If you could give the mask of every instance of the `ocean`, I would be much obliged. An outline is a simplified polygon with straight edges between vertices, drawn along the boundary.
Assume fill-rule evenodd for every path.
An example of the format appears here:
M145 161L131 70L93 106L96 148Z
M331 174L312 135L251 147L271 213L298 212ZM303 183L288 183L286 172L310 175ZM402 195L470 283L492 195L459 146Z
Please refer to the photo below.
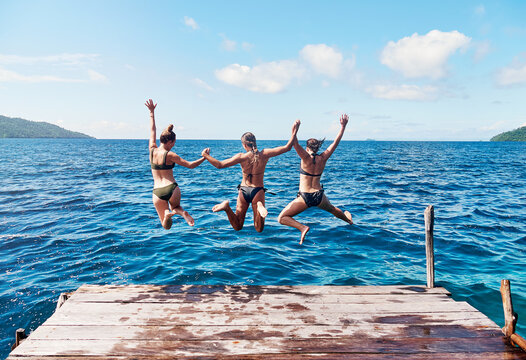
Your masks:
M278 213L297 195L299 179L299 158L293 150L268 162L264 185L276 195L267 193L266 200L269 213L263 233L255 232L251 208L243 229L237 233L230 227L225 213L212 213L212 206L228 198L234 206L241 175L239 166L218 170L206 162L194 170L176 166L173 172L182 192L182 206L194 217L196 224L192 229L178 216L171 230L162 229L151 200L153 182L149 165L147 140L0 139L0 358L7 357L17 328L33 331L53 313L60 293L74 290L83 284L243 284L266 285L377 285L426 283L424 211L428 204L435 206L435 284L446 287L457 301L467 301L503 327L502 303L499 290L501 279L510 279L514 307L519 316L517 332L526 336L526 143L462 142L413 142L343 141L329 161L321 179L328 197L333 204L352 213L355 225L350 226L318 208L309 209L295 218L311 228L303 245L298 244L300 232L277 223ZM239 140L178 140L173 150L188 161L198 159L203 148L210 147L212 156L223 159L243 150ZM259 149L283 145L286 141L258 141Z

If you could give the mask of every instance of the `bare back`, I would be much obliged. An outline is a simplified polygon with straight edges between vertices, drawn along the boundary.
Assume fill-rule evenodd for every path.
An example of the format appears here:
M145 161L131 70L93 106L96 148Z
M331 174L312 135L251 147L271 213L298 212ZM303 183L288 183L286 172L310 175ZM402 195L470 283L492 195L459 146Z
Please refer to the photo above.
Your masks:
M154 188L157 188L169 185L176 182L173 175L173 169L167 169L161 170L151 169L154 182ZM152 154L150 159L152 164L162 165L164 160L166 151L164 149L155 147L156 148L151 148ZM169 151L166 157L166 165L170 165L174 162L169 160L170 156L169 155Z
M240 163L242 169L243 177L241 185L244 186L258 187L262 187L264 183L264 174L266 166L270 157L265 153L266 149L258 152L257 161L255 161L256 155L250 151L243 155L243 159Z
M325 167L327 160L326 156L322 152L322 154L313 156L309 155L301 158L301 162L300 165L302 170L311 175L304 174L300 174L300 181L299 190L302 192L314 192L322 189L320 179Z

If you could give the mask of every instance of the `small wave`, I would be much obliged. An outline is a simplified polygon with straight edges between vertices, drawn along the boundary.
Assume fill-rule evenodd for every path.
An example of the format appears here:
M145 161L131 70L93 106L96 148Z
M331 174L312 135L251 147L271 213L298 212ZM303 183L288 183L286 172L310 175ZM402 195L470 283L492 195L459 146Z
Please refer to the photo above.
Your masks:
M28 188L24 189L3 190L0 190L0 196L26 196L32 193L34 193L38 191L38 189Z

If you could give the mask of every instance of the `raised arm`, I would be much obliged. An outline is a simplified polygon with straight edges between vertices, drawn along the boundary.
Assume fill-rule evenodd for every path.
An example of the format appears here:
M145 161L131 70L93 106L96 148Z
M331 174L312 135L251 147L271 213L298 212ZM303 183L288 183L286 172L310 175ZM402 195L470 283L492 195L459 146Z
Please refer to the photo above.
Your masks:
M292 130L291 138L289 140L286 145L264 150L264 154L269 157L274 157L282 154L291 150L292 147L295 140L297 143L297 133L299 129L300 124L301 124L300 120L296 120L293 125Z
M156 128L154 112L155 108L158 105L153 103L152 99L149 99L145 104L148 109L149 109L150 113L150 131L149 148L155 148L157 147L156 140Z
M310 157L310 156L306 150L300 145L297 138L294 139L293 145L295 150L299 156L300 158L305 160Z
M348 118L347 114L343 114L340 118L340 121L341 127L338 134L333 142L321 155L325 157L325 159L327 159L332 155L339 143L345 131L346 126L348 122Z
M247 154L239 153L228 159L226 159L222 161L216 159L209 154L209 150L205 149L202 153L201 155L207 160L215 167L219 169L224 168L230 167L234 165L238 164L243 160L245 155Z

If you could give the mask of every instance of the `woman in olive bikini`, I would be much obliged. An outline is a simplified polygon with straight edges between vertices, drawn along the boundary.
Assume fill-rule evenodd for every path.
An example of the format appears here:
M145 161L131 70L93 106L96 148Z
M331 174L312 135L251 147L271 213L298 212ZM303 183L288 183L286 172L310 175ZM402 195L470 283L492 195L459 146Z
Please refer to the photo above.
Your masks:
M338 145L344 133L348 121L348 117L345 113L340 119L341 128L336 138L330 146L322 154L317 153L323 142L312 138L308 140L306 149L300 146L296 138L293 145L301 160L300 169L300 180L299 191L297 197L285 207L278 217L278 220L281 224L293 227L301 231L301 235L300 244L302 244L307 233L311 229L292 218L310 207L316 206L331 213L335 216L349 224L353 224L350 212L346 211L344 212L331 204L324 192L323 187L320 182L321 176L327 161L333 153Z
M158 147L156 141L156 128L154 112L156 106L150 98L145 104L150 112L150 124L151 130L149 142L149 148L150 160L154 184L152 199L162 225L166 229L170 229L172 225L172 216L176 214L182 216L190 226L194 226L194 219L180 206L181 192L179 187L173 176L173 169L175 164L190 168L194 168L203 163L206 158L202 157L192 162L183 159L175 153L170 151L175 143L176 139L172 124L160 134L160 146Z

